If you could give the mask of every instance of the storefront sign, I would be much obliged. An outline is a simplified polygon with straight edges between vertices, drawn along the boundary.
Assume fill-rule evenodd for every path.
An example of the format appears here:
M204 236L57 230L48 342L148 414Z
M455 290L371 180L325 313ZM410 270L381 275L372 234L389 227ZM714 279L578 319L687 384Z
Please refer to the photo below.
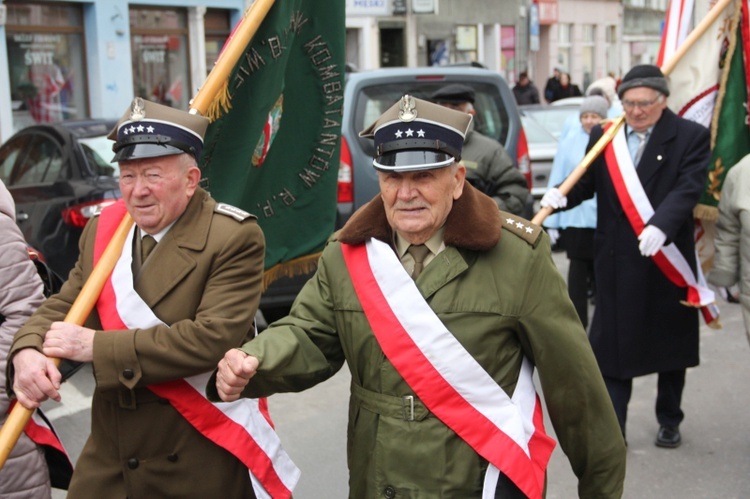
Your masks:
M346 14L349 15L376 16L386 16L390 14L389 9L389 0L346 0Z
M412 12L416 14L433 14L437 13L438 7L438 0L412 0Z
M533 52L539 51L540 45L539 9L537 4L531 4L529 11L529 50Z
M460 25L456 27L456 49L462 51L472 51L477 49L477 25Z
M23 52L24 66L41 65L50 65L54 64L54 59L58 44L62 39L62 35L53 35L24 33L25 34L13 34L13 41Z
M558 4L557 0L537 0L539 23L541 25L547 25L556 24L558 21Z

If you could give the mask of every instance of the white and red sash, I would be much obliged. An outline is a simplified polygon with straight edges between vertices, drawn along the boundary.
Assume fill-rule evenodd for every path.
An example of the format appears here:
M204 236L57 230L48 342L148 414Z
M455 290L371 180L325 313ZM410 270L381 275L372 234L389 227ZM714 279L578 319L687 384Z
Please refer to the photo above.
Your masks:
M512 399L503 390L447 329L427 303L391 248L383 242L371 239L364 245L342 245L343 255L356 292L374 334L387 358L428 409L490 463L486 477L483 497L493 497L499 470L509 477L518 488L530 498L542 498L546 467L554 447L554 441L545 434L541 406L533 386L531 365L525 358Z
M642 186L629 153L625 131L623 126L604 150L606 164L618 198L630 224L637 235L641 233L655 212ZM685 304L695 307L699 307L707 324L717 319L719 315L715 300L714 292L707 287L700 265L697 265L698 277L693 273L687 260L674 243L669 243L651 257L662 272L674 285L688 289Z
M266 399L242 399L229 403L212 403L204 396L204 389L211 373L205 373L197 376L147 386L150 390L171 403L185 419L207 438L231 453L246 465L249 471L255 493L258 498L289 498L300 476L300 472L283 449L268 413ZM105 285L97 303L97 308L104 330L141 329L164 324L145 303L133 288L132 263L132 239L135 228L131 228L120 257ZM125 204L121 201L104 209L99 219L94 252L94 262L98 261L125 213Z

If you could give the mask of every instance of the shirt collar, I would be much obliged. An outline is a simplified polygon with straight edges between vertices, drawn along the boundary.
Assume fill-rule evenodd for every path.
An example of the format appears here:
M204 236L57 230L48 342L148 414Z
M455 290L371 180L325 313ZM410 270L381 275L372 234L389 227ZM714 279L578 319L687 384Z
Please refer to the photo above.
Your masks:
M626 128L627 128L627 135L630 136L637 133L628 125ZM652 126L648 128L645 132L645 137L649 137L653 129L653 124Z
M440 227L424 244L428 247L432 254L436 255L445 249L444 238L444 227ZM402 258L411 244L408 241L398 234L398 232L394 231L394 244L398 257Z
M156 241L158 243L171 228L176 222L176 220L175 220L160 231L158 233L151 235ZM141 239L147 235L148 235L144 230L140 230L140 227L139 230L141 235Z

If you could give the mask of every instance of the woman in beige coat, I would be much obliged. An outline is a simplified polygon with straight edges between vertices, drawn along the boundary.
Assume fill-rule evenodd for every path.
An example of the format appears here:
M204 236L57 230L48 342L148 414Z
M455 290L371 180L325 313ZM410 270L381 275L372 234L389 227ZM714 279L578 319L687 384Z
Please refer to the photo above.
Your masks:
M19 327L23 325L44 299L42 282L37 273L34 265L29 258L23 236L15 222L15 207L12 197L4 184L0 180L0 426L5 422L10 401L6 392L6 373L7 355L15 333ZM50 481L48 469L43 451L23 433L0 473L0 497L7 499L38 499L51 497Z
M728 171L722 188L719 206L719 217L715 242L716 250L714 266L708 277L710 283L720 287L729 287L738 283L740 290L739 298L742 308L745 327L750 342L750 194L750 155L747 155Z

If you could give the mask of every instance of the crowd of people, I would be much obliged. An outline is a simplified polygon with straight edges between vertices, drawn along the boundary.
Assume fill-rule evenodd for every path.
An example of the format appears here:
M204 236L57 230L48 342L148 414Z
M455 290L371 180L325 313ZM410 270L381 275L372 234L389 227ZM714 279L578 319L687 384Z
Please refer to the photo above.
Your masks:
M632 67L617 88L608 78L589 86L577 117L563 132L543 205L556 211L541 227L518 216L528 197L527 183L501 145L473 130L475 94L470 86L449 84L424 100L405 95L359 134L376 146L372 163L381 191L328 240L314 276L303 288L289 314L256 336L253 321L260 300L265 240L254 215L216 201L200 187L198 163L208 119L136 97L110 135L119 167L122 199L91 220L81 238L79 260L60 292L45 300L13 218L12 199L0 183L0 229L3 233L0 298L0 341L7 378L0 399L34 409L47 399L60 400L61 373L50 357L92 363L96 386L91 409L92 427L71 479L67 497L289 497L300 472L284 452L259 400L278 392L299 392L327 380L346 364L352 376L347 436L350 497L543 497L547 485L546 466L555 443L541 425L542 407L531 376L536 370L556 437L578 479L580 497L622 497L625 477L627 412L634 377L658 372L655 445L678 448L686 368L698 365L698 303L685 307L688 286L697 287L692 211L703 188L710 154L708 130L673 114L666 106L671 89L657 66ZM750 168L747 158L730 172L720 206L717 269L708 279L721 286L750 282L745 266L750 259L745 189ZM82 326L64 320L110 241L122 250L91 314ZM34 498L48 496L51 482L42 450L31 440L21 440L17 452L24 474L0 472L0 494L21 477ZM614 123L606 119L623 111L624 123L577 184L566 194L557 187ZM559 67L544 89L545 101L582 94ZM550 258L551 243L558 238L571 261L567 284ZM518 102L539 103L539 91L524 72L513 90ZM116 229L127 213L135 222L121 241ZM589 328L588 291L593 288L596 304ZM750 325L750 303L741 296ZM417 129L416 139L402 132Z

